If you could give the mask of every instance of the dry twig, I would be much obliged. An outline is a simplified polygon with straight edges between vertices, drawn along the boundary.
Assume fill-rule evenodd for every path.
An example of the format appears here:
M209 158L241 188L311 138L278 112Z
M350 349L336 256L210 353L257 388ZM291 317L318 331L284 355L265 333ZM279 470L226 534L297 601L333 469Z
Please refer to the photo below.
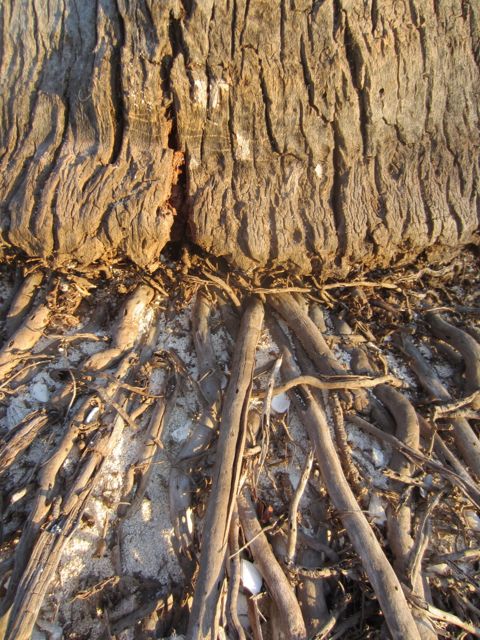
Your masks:
M223 582L226 547L231 515L237 492L246 434L246 421L255 361L255 352L263 321L263 307L259 299L250 299L243 316L231 369L232 373L225 397L220 424L220 436L217 447L217 455L212 481L212 488L205 518L199 569L188 629L189 640L216 636L216 608Z
M287 547L286 560L287 564L292 564L295 560L297 536L297 526L298 510L299 504L304 492L310 475L314 459L313 452L311 449L306 457L301 476L290 505L289 514L289 531Z

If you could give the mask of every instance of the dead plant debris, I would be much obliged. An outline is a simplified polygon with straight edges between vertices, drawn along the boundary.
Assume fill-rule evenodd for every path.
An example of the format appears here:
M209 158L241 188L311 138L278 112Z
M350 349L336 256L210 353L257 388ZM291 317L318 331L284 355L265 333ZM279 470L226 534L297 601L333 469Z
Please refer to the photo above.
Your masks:
M347 282L326 282L276 272L241 274L194 253L183 256L181 269L166 257L157 273L147 275L120 261L79 273L49 273L41 263L30 262L16 279L9 264L0 273L3 343L0 349L0 626L5 640L64 638L71 640L149 638L185 635L189 638L382 638L387 630L392 638L467 638L480 636L479 540L480 536L480 391L479 258L467 251L448 266L434 268L420 261L415 267L352 276Z

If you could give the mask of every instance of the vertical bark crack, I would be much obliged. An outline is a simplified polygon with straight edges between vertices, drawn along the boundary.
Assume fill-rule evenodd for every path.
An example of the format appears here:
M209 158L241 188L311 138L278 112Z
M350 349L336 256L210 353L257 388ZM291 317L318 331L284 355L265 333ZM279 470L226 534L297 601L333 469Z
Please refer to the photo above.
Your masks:
M120 155L122 148L125 129L125 119L123 93L122 71L122 49L125 44L125 26L124 19L119 6L118 0L115 0L119 35L118 44L115 48L112 55L111 78L112 91L111 92L114 111L114 137L112 151L109 164L116 164Z
M264 107L264 115L266 130L272 151L276 153L281 153L279 146L274 134L271 115L271 106L272 102L269 96L265 78L262 59L258 57L259 65L259 77L262 96Z
M306 54L305 45L303 34L300 39L300 60L302 68L305 85L307 89L308 98L309 106L314 110L317 115L319 115L319 110L315 102L315 87L309 67L307 58Z
M357 94L359 113L359 123L362 140L364 157L370 156L370 147L368 131L370 119L369 116L370 109L369 109L367 93L364 90L365 77L361 77L366 73L363 67L361 51L356 43L347 18L345 20L344 41L345 52L350 71L352 84Z
M330 201L334 217L336 233L338 241L338 249L335 261L336 265L340 267L342 258L345 252L347 244L346 232L342 200L342 183L344 171L344 163L341 151L342 142L338 124L335 120L332 124L334 142L334 146L332 155L333 167L333 178Z

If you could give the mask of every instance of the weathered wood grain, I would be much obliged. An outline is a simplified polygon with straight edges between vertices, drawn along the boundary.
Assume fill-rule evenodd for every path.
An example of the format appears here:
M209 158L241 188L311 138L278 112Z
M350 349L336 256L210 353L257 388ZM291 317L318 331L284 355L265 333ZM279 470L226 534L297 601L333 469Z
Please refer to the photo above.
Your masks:
M217 1L89 0L5 0L0 8L0 241L56 266L84 265L120 254L149 269L156 268L160 251L170 236L175 213L179 216L178 230L203 248L243 268L279 265L299 272L314 269L326 276L344 274L354 266L378 267L411 259L427 248L433 257L443 257L473 239L479 223L478 167L480 84L480 12L476 0L385 0L290 1L242 0ZM177 184L182 160L186 159L181 184Z

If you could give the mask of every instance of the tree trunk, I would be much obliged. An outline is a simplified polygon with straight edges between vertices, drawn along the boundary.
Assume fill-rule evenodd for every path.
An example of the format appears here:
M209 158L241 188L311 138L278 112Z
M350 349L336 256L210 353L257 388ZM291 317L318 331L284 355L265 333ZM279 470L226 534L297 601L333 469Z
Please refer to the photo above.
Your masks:
M352 266L378 267L412 259L424 250L441 257L474 239L479 225L480 10L477 0L281 0L176 1L172 0L4 0L0 7L2 37L0 45L1 84L0 227L2 243L55 266L84 265L120 254L147 268L155 268L177 212L180 232L204 249L243 268L281 265L296 271L320 270L324 276L345 274Z

